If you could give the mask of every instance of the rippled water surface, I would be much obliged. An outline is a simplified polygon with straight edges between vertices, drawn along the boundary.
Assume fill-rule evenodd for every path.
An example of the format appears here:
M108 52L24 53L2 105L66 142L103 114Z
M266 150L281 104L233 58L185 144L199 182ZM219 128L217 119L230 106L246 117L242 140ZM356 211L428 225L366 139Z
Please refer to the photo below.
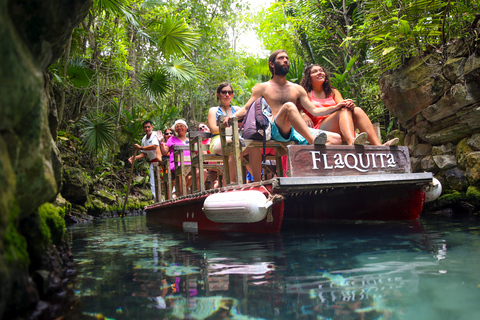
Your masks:
M78 301L68 319L102 318L121 319L411 319L480 319L480 221L436 220L424 220L413 222L332 222L293 226L275 235L208 233L189 234L176 230L148 225L144 216L138 217L104 219L93 223L73 226L68 229L77 272L74 288Z

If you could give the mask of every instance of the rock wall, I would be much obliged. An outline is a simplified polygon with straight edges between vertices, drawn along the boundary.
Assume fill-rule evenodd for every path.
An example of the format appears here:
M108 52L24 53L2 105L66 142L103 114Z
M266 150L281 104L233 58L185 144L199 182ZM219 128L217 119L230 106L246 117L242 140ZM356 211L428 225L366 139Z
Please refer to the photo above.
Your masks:
M92 4L92 0L0 0L0 187L0 318L10 319L23 318L30 313L29 318L45 317L48 312L55 313L46 301L59 292L59 280L66 272L68 261L68 249L63 238L59 240L58 235L64 227L58 218L62 216L62 211L41 204L54 199L59 190L61 179L61 163L49 128L50 99L48 66L61 56L67 40L73 29L86 15Z
M380 85L383 100L388 109L394 113L405 130L405 145L409 147L412 165L412 169L416 172L427 171L432 172L442 182L444 189L465 192L469 189L476 188L480 182L480 58L479 54L480 40L475 36L480 30L480 22L471 27L471 32L463 40L456 40L441 49L424 56L411 59L400 68L382 75Z

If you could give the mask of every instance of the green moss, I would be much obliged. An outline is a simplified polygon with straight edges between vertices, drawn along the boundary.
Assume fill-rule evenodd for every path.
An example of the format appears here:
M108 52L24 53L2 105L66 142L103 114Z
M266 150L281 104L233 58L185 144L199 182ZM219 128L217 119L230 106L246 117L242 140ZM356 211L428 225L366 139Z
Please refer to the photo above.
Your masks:
M55 207L52 203L46 203L39 207L38 212L40 217L43 222L47 225L51 235L51 238L54 244L59 245L63 244L65 233L65 222L64 217L65 213L64 209Z
M101 213L105 210L105 206L102 201L101 201L90 195L89 195L86 202L85 203L85 207L88 213L91 214L97 214Z
M466 200L466 198L467 198L465 193L457 191L458 190L446 190L443 195L438 198L438 201L459 202L458 201Z
M30 263L29 255L27 249L27 241L22 235L18 233L17 229L12 222L10 222L5 233L4 243L5 245L5 254L7 263L23 267L27 267Z

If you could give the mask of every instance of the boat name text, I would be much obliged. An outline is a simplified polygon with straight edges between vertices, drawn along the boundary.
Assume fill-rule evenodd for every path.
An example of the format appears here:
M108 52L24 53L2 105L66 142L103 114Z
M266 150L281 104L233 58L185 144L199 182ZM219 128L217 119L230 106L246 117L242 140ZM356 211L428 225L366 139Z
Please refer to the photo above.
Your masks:
M310 151L314 170L319 168L323 162L323 169L325 170L342 169L346 167L349 169L354 169L360 172L367 172L371 169L378 168L397 167L393 154L375 153L350 153L344 154L337 153L333 155L333 160L329 160L328 154L317 151Z

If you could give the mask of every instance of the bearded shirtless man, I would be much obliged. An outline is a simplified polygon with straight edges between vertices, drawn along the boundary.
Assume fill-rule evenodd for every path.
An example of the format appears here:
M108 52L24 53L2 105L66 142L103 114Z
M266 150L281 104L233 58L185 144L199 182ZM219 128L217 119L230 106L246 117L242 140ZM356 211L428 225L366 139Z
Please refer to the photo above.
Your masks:
M320 114L322 110L311 103L305 90L299 85L286 80L286 76L289 70L289 59L285 50L280 49L273 52L269 58L269 67L272 77L269 81L257 84L253 87L251 97L245 105L236 112L234 116L241 118L245 116L249 108L255 100L262 96L270 107L272 112L272 139L279 141L294 141L300 144L342 144L341 136L336 133L319 130L311 130L301 116L296 105L298 101L309 112L313 115ZM249 152L250 162L252 166L254 181L260 181L261 166L254 165L258 160L261 164L261 151L259 156L254 152ZM223 119L223 123L227 126L229 120L233 116L228 116Z

